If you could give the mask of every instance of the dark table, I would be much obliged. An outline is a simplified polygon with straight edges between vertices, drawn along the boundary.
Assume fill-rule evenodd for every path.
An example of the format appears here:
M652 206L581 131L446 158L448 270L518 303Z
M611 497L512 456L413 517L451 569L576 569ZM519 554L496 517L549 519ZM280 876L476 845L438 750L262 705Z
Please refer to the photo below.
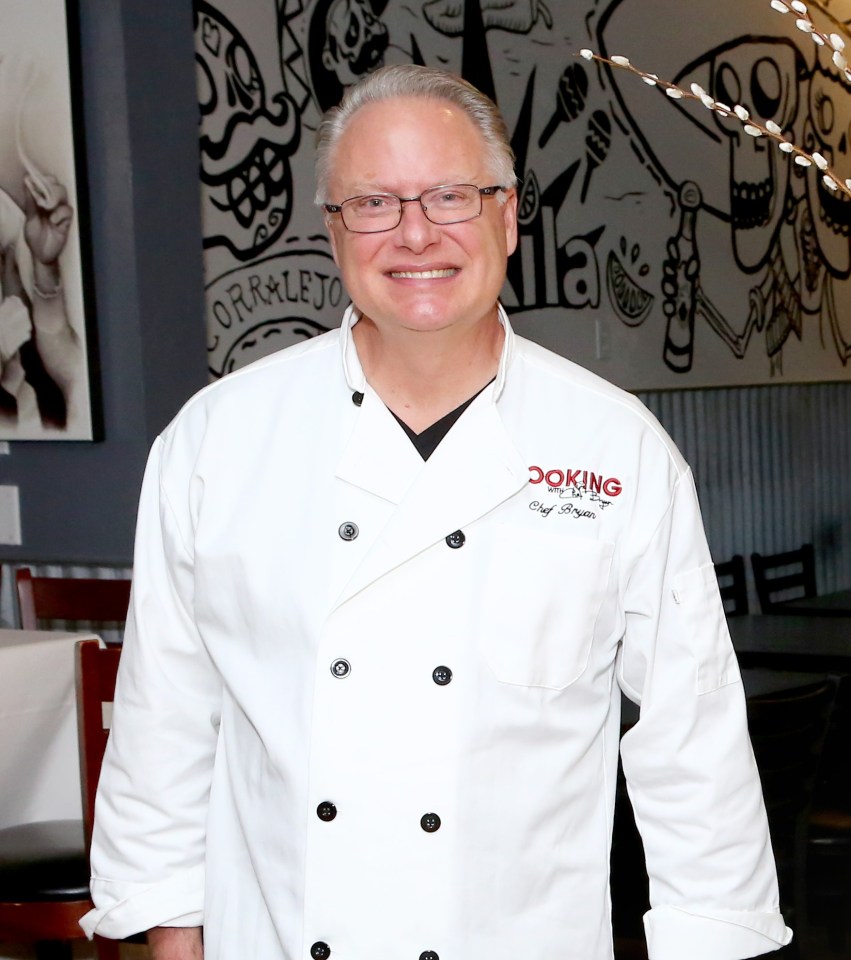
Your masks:
M851 616L811 616L800 614L766 615L752 615L728 618L730 633L740 664L744 667L768 667L773 669L821 673L851 673Z
M851 588L818 596L812 598L792 600L782 604L782 609L777 611L782 615L788 615L797 614L809 616L847 617L851 618Z

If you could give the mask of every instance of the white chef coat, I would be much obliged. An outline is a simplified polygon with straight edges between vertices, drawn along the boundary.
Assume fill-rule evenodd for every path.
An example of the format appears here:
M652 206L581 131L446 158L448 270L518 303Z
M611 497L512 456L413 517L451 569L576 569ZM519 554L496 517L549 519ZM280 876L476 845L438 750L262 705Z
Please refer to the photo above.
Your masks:
M601 960L612 957L608 873L619 736L620 690L641 705L640 720L622 740L623 764L647 856L652 907L645 920L652 960L730 960L774 950L791 937L778 912L776 880L759 783L746 731L744 700L689 470L660 426L637 400L572 363L514 335L503 313L506 339L497 377L469 406L426 463L364 377L350 332L357 315L350 309L341 328L271 356L200 391L156 442L146 472L139 514L133 589L110 738L101 779L92 852L94 902L84 929L114 938L158 924L204 924L206 960L299 960L330 955L331 960L511 960L518 957Z

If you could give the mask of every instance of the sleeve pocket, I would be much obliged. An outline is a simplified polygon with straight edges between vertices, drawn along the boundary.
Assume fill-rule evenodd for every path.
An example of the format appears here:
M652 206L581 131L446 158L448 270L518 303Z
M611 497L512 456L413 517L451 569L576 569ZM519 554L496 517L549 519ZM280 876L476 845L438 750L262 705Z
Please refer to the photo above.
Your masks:
M698 695L708 693L730 683L738 682L740 678L738 663L731 642L713 564L709 563L698 568L679 574L673 581L673 597L681 612L684 625L689 632L690 647L697 662L696 686Z

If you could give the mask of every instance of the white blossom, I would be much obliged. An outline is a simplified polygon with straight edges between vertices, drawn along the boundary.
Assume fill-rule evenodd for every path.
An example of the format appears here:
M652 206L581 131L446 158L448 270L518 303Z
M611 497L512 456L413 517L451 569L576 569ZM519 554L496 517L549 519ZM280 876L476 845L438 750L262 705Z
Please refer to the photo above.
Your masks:
M779 149L786 153L792 153L794 150L794 146L791 142L783 140L785 141L779 143Z
M795 160L796 163L803 167L808 167L812 165L812 161L808 157L801 155L796 155Z
M704 106L708 109L713 109L716 107L716 103L712 97L707 94L703 94L700 98Z
M791 0L790 7L795 11L800 14L807 14L807 6L800 0Z
M813 40L817 45L821 46L825 46L825 41L821 35L814 31L811 35Z
M851 189L851 178L846 178L845 181L845 185L850 191Z
M800 18L796 20L796 26L801 32L812 34L814 31L814 25L809 21L805 19Z
M584 48L579 51L579 55L585 59L590 61L594 59L594 55L593 51L587 48Z
M834 50L839 51L844 50L845 46L845 41L839 34L835 33L831 33L829 39L832 46Z
M684 95L682 91L672 85L671 87L664 88L666 95L672 99L681 99Z
M771 0L770 6L776 11L780 13L784 14L789 12L789 7L781 0Z
M691 82L690 89L694 96L700 98L705 95L706 95L706 91L702 87L702 86L695 82Z
M642 80L646 83L650 85L656 85L658 80L658 76L654 74L642 74Z
M780 135L782 131L779 125L775 121L768 119L765 124L767 130L771 133L776 135Z
M818 152L814 152L812 155L812 159L818 168L823 171L827 169L828 163L826 159Z
M844 70L848 65L847 59L844 54L836 49L833 54L833 62L839 70Z
M827 175L823 175L822 180L825 186L829 189L835 192L838 188L838 185L835 180L831 177Z
M612 62L622 67L630 67L630 62L627 57L617 55L613 55L611 58Z
M742 106L737 104L733 106L733 111L738 118L743 122L749 120L749 112Z
M754 125L750 124L745 124L743 130L749 135L756 138L762 136L762 131Z

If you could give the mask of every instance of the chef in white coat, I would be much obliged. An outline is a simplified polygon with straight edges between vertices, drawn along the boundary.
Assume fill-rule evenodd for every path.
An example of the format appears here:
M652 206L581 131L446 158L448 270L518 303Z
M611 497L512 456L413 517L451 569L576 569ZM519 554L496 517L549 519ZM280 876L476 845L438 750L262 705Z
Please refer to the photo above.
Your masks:
M110 738L99 792L92 852L94 910L84 919L85 930L116 938L148 927L155 960L544 960L608 960L612 955L608 871L623 691L640 706L640 718L620 744L627 781L646 850L652 908L645 918L651 960L733 960L773 951L791 938L778 911L776 879L759 782L747 735L742 688L702 527L690 470L657 422L634 398L571 363L515 335L497 300L517 231L515 180L505 126L492 103L464 82L436 70L409 65L381 69L354 88L319 130L318 191L337 261L353 302L340 329L271 356L210 386L191 400L154 445L141 496L133 593Z

